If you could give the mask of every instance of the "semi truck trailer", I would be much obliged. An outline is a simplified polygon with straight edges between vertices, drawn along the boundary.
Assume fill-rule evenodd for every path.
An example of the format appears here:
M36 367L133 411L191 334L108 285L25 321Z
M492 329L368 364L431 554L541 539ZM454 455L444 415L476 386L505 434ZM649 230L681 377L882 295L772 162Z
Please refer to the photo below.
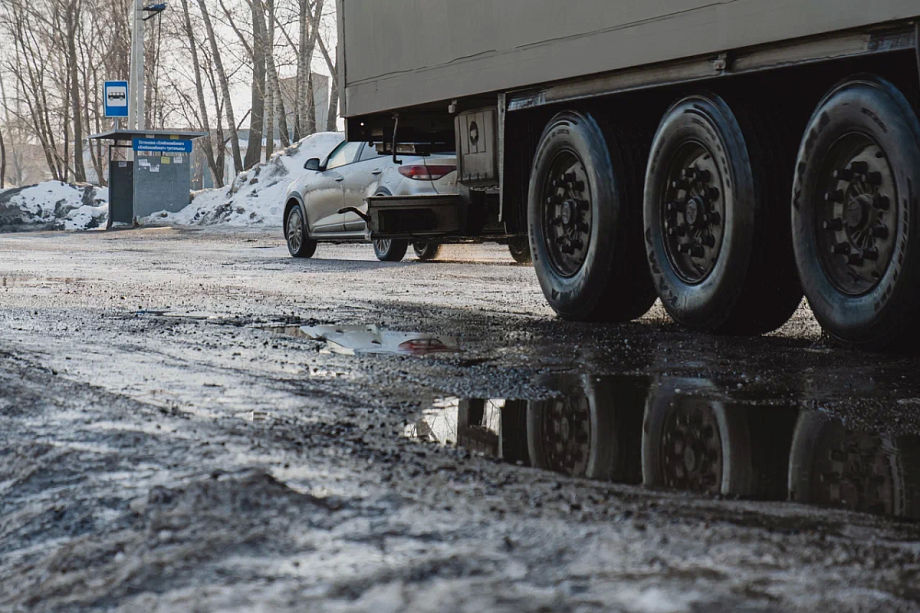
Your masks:
M658 298L672 318L691 331L752 336L781 328L805 298L823 329L845 344L874 350L914 346L920 335L920 56L918 52L918 0L338 0L339 87L348 140L373 142L395 157L410 149L457 150L459 193L417 199L380 196L368 199L368 231L373 239L406 238L443 241L528 236L535 271L547 300L558 315L568 320L622 322L642 317Z

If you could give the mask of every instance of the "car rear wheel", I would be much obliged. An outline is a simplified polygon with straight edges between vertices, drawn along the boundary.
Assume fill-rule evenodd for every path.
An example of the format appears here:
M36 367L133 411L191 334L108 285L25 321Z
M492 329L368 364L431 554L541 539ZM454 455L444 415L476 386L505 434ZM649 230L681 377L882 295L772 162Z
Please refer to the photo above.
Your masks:
M418 259L424 261L428 261L435 260L439 255L442 248L441 244L419 241L413 242L413 249Z
M804 289L815 317L834 338L850 344L873 349L906 346L915 343L920 333L920 210L917 206L917 187L920 183L920 123L907 98L892 84L879 78L867 76L841 83L824 98L809 125L799 151L793 195L792 228L796 260Z
M522 264L527 264L532 263L532 258L529 241L526 236L519 236L512 239L508 244L510 254L515 261Z
M791 253L788 220L794 143L785 135L782 122L768 117L765 111L742 104L733 109L719 96L707 93L688 97L673 105L663 119L653 142L646 178L644 213L646 246L650 268L660 299L671 317L688 328L699 331L734 334L758 334L776 329L787 321L801 301L802 294Z
M289 252L294 258L309 258L314 255L318 242L310 238L307 232L302 211L299 206L292 206L288 212L285 224L285 237Z
M641 196L642 164L645 159L641 135L621 135L621 128L611 127L605 132L590 114L577 112L562 112L551 121L542 135L535 158L529 186L528 226L535 271L547 301L561 318L578 321L628 322L645 314L654 302L655 296L641 246Z
M399 262L405 257L409 244L407 240L387 239L373 240L374 250L377 258L381 261L388 262Z

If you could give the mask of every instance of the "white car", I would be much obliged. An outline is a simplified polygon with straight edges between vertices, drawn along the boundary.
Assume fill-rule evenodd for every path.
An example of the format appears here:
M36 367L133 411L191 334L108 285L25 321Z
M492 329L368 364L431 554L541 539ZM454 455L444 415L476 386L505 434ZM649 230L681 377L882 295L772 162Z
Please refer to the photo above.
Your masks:
M345 141L338 145L325 160L314 158L307 161L304 168L311 172L293 183L288 191L284 213L284 231L289 251L293 257L309 258L313 255L319 242L366 241L366 198L374 196L404 196L457 194L456 157L454 153L423 155L400 153L396 156L379 154L374 143ZM407 240L374 240L375 255L382 261L400 261L405 255L409 245ZM441 248L439 244L417 242L413 245L419 259L433 259Z

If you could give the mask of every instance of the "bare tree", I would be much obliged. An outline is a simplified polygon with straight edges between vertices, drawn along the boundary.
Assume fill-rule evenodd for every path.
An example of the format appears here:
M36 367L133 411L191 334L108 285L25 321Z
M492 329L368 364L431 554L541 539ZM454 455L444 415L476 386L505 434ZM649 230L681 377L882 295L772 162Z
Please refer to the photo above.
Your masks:
M212 56L217 73L218 81L222 95L222 102L230 134L232 153L235 173L239 173L243 169L243 165L237 127L232 104L229 82L223 63L215 32L204 0L198 0L199 6L212 52Z

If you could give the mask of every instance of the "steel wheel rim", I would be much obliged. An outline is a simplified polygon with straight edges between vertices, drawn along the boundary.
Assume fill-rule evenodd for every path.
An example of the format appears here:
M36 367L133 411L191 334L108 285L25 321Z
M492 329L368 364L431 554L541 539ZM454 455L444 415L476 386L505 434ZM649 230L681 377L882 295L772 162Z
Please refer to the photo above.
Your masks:
M374 241L374 246L378 253L383 254L387 253L390 249L391 241L390 239L379 239Z
M670 264L683 282L693 285L704 282L716 267L724 239L725 201L725 182L715 157L703 143L693 141L683 144L674 155L667 171L667 186L660 204L665 250Z
M838 290L849 296L862 296L876 288L892 263L896 245L898 218L897 206L898 194L893 171L886 155L878 143L871 136L861 133L852 133L844 136L832 145L822 166L818 190L815 196L815 229L820 263L825 274Z
M543 205L543 233L550 264L556 273L564 277L572 277L580 271L586 261L591 240L593 217L592 196L587 171L583 162L574 151L567 149L557 153L551 162L541 193Z
M303 242L303 227L301 215L298 209L294 209L289 216L287 227L287 238L289 247L292 251L296 252L301 249Z
M547 468L556 472L571 475L583 475L587 472L590 453L591 422L589 400L585 395L578 394L547 401L542 416L543 451Z
M720 431L714 411L708 407L682 407L677 408L668 415L664 427L660 449L663 480L665 485L675 489L713 494L720 494L722 484L723 454Z

